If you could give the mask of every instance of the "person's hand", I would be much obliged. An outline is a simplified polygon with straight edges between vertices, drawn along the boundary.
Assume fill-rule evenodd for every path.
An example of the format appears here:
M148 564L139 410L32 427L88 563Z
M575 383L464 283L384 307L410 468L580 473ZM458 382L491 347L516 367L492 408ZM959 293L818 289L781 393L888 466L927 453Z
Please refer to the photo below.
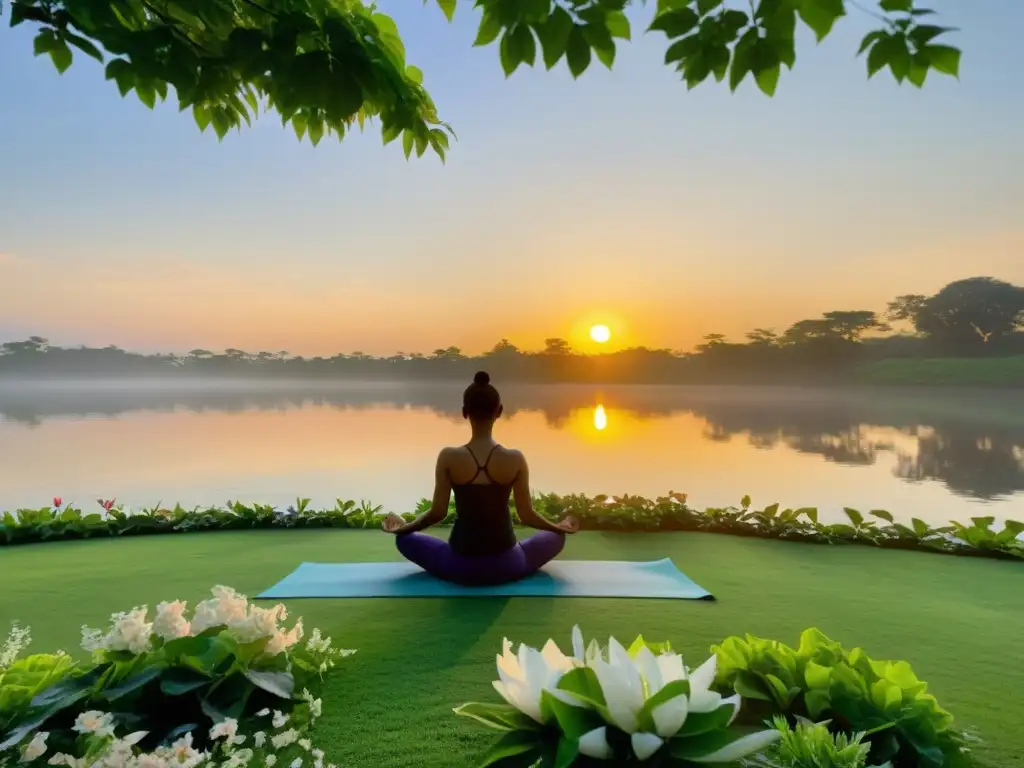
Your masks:
M555 525L563 532L570 534L577 532L580 527L578 519L572 516L568 516Z
M405 524L406 521L399 515L392 512L386 516L382 523L382 529L386 532L394 534L398 532Z

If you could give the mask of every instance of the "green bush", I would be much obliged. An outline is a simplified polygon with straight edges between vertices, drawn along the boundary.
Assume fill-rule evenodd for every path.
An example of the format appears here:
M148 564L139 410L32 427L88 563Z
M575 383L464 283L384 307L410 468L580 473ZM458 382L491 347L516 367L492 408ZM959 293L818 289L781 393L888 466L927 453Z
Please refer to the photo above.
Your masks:
M788 716L830 721L834 730L850 734L863 733L871 746L870 759L877 764L891 761L896 768L915 766L926 768L966 765L967 736L954 728L953 716L940 706L906 661L880 661L872 659L860 648L847 651L814 627L803 632L796 650L780 642L751 636L728 638L712 649L718 658L717 685L762 705L752 708L754 714L782 713Z
M750 761L752 765L767 768L862 768L866 765L871 745L863 742L864 733L849 735L844 733L834 734L829 731L827 722L815 723L801 720L793 729L784 718L776 717L772 722L781 734L781 740L770 753L758 756Z
M955 522L948 526L933 527L914 517L909 526L898 522L886 510L873 510L867 514L846 507L847 524L819 523L817 507L783 509L777 504L754 510L748 495L736 506L698 510L687 505L687 495L673 492L659 498L538 494L533 504L540 513L557 521L571 514L579 519L582 530L632 531L641 532L694 531L825 544L856 544L1008 559L1024 559L1024 543L1017 538L1024 530L1024 523L1008 520L1000 531L993 528L993 517L975 517L969 526ZM193 509L158 507L129 513L109 500L100 500L101 513L88 514L55 498L53 506L5 512L0 517L0 546L84 538L221 530L288 528L324 528L365 529L378 527L386 514L381 506L339 499L331 509L312 510L309 499L302 499L283 510L271 506L230 502L225 506ZM451 525L456 517L453 503L441 525ZM424 499L417 505L416 514L427 510L431 501ZM405 513L404 518L411 520L415 513ZM510 504L514 519L518 522L514 507Z
M81 739L83 721L108 723L111 737L116 729L144 734L132 743L145 750L155 750L188 735L190 746L200 750L212 748L210 731L221 723L251 719L257 710L292 710L311 701L308 692L338 657L350 653L334 649L316 630L306 644L300 644L303 632L301 620L288 630L280 624L287 616L283 604L261 609L227 587L214 587L212 598L197 604L192 621L186 620L184 602L161 603L151 621L146 607L112 615L108 630L83 629L83 649L92 653L92 663L78 668L69 663L47 667L31 656L7 669L0 680L0 753L18 747L38 733L46 733L49 749L73 755ZM41 671L34 677L11 675L21 663Z

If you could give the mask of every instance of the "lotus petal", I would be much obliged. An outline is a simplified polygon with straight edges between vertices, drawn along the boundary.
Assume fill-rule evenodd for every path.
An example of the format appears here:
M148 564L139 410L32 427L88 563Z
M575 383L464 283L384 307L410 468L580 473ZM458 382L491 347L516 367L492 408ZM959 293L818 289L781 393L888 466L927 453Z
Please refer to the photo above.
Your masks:
M611 748L607 740L607 729L603 726L585 733L581 736L578 743L579 753L587 757L604 760L611 758L613 755Z
M578 625L572 629L572 644L574 657L582 663L585 659L585 649L583 635Z
M709 659L696 669L689 673L689 678L692 690L709 690L714 683L717 673L717 655L712 655Z
M657 734L664 739L668 739L676 735L685 723L689 709L687 696L681 695L665 702L653 710L652 714Z
M664 743L664 740L653 734L641 732L632 734L631 739L632 748L639 760L643 761L648 759L656 753Z
M659 668L664 684L677 680L684 680L688 679L682 656L674 653L662 654L656 657Z
M627 733L636 732L638 725L636 715L643 703L642 690L638 696L634 695L627 675L637 673L634 667L614 666L599 659L593 662L591 666L597 677L605 698L608 714L613 724Z
M735 741L716 751L701 757L693 757L689 758L692 762L703 763L727 763L737 761L749 755L763 751L781 738L781 733L777 730L772 729L753 733L742 737Z

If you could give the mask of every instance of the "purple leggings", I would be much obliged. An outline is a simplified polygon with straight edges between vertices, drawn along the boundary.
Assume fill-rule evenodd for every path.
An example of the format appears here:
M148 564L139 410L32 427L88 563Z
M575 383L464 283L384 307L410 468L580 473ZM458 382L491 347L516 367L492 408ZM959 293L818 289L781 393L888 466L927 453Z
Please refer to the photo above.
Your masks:
M434 577L466 586L485 586L502 584L519 580L534 573L561 553L565 544L565 534L551 531L540 531L502 553L489 556L466 556L455 553L446 541L429 535L418 533L406 533L396 537L398 550L406 559L417 565Z

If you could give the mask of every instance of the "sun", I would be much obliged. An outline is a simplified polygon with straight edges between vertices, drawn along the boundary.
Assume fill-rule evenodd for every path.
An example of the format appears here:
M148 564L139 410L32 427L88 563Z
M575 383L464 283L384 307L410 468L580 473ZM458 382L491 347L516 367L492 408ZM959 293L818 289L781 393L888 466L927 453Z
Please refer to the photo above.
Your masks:
M611 337L611 333L609 328L607 325L599 324L591 327L590 332L590 336L593 341L602 344L607 343Z

